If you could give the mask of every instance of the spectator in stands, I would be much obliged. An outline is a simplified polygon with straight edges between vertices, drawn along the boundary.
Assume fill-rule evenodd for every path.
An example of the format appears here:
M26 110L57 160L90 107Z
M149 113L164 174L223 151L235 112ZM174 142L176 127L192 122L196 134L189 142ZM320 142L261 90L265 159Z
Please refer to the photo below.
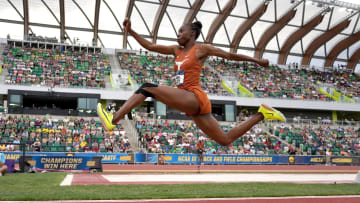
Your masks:
M204 140L202 139L200 140L199 140L196 146L197 152L199 156L199 159L200 163L203 163L203 154L205 151Z
M14 146L14 150L17 151L21 150L20 149L20 140L17 138L19 137L15 137L13 142Z
M0 144L0 151L5 151L6 149L6 145L4 144ZM5 143L6 141L4 138L3 142Z
M208 56L215 56L222 57L227 59L241 61L239 60L251 61L267 67L270 61L266 60L258 59L239 54L235 54L223 51L222 49L216 48L210 45L197 45L195 42L201 32L202 24L198 22L182 25L179 31L178 38L179 45L169 46L165 46L153 44L137 34L136 32L131 29L131 23L129 19L125 19L124 24L125 30L135 38L141 45L147 49L161 53L176 56L176 64L175 68L177 71L175 77L178 88L174 88L166 86L159 86L155 84L148 83L144 83L115 114L107 113L99 102L98 107L98 113L105 129L112 130L115 126L115 124L134 108L141 104L147 97L153 97L170 106L184 112L193 119L199 128L210 137L220 144L225 146L242 136L250 129L259 122L263 120L286 120L282 113L266 105L261 106L258 113L241 124L233 128L227 134L223 131L215 118L211 115L211 104L205 92L202 91L200 85L200 74L202 66Z
M100 153L101 152L106 152L106 147L104 143L105 142L101 142L99 146Z
M94 140L92 144L92 149L95 153L99 152L99 146L96 140Z
M1 176L5 175L7 170L7 166L5 164L5 157L4 152L3 154L0 150L0 176Z
M33 150L33 151L38 152L42 151L41 150L41 144L39 140L40 139L36 139L36 141L32 144Z

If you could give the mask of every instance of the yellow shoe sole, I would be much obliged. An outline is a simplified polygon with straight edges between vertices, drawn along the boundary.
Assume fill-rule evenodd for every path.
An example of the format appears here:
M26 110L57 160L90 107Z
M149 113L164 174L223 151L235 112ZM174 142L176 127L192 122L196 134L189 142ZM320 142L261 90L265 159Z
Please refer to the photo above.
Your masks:
M286 117L279 111L265 104L262 104L258 112L261 112L263 114L264 118L264 120L279 120L283 122L286 122Z
M100 103L98 103L97 108L97 113L99 117L103 127L104 127L104 129L108 131L109 130L111 130L116 126L111 123L112 121L112 116L110 117L109 115L104 109Z

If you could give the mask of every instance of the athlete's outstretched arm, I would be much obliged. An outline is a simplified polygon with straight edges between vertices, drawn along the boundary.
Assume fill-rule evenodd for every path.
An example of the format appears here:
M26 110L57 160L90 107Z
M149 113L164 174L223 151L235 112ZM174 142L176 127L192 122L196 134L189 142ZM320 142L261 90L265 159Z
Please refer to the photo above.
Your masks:
M269 65L269 61L266 59L260 59L252 57L246 56L247 55L238 54L227 52L219 48L217 48L213 46L204 44L203 46L202 44L200 49L203 55L204 54L206 56L216 56L231 60L242 61L247 61L254 62L264 67L266 67Z
M123 23L123 24L125 31L132 35L139 44L145 48L151 51L157 52L163 54L169 54L175 55L176 51L177 53L178 46L176 45L169 46L159 45L154 44L145 39L139 35L133 30L131 28L131 22L129 19L125 19Z

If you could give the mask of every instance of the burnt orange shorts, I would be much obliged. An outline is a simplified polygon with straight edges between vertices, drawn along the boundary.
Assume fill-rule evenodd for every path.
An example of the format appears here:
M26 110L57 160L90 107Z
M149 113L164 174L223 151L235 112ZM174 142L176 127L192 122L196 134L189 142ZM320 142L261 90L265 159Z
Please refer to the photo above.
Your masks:
M199 112L195 114L190 114L186 113L187 116L194 116L198 115L211 113L212 108L210 100L208 98L207 94L203 91L202 91L200 87L185 87L187 88L181 87L179 86L180 89L184 89L193 92L197 98L198 101L200 106L200 112Z

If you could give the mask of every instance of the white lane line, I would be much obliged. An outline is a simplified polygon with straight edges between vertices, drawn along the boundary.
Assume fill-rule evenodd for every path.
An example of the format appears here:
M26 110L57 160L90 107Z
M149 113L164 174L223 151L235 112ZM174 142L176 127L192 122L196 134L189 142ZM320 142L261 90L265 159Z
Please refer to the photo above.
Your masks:
M356 174L270 174L262 174L257 174L164 174L156 175L152 174L126 175L101 175L110 182L172 182L323 182L343 182L341 181L350 182L354 182Z
M60 184L60 186L70 186L72 182L74 175L75 174L68 174Z

